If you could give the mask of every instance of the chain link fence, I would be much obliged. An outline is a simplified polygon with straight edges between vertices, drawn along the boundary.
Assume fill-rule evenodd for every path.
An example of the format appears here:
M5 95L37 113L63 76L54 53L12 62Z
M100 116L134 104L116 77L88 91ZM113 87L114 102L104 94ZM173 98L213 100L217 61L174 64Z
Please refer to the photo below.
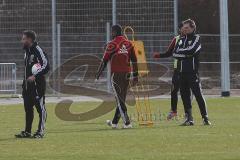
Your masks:
M91 0L87 1L71 0L67 1L63 0L56 0L56 23L61 25L60 39L61 41L61 56L60 63L63 64L77 56L82 55L93 55L101 59L103 51L103 47L106 42L106 26L107 22L112 22L112 0ZM20 85L24 74L23 61L23 50L20 42L22 30L29 29L37 31L39 43L48 54L51 63L52 61L52 10L51 1L39 0L0 0L0 56L5 58L0 58L0 63L16 63L17 67L17 79L18 85L17 92L21 93ZM168 59L156 60L152 59L152 52L157 51L164 52L168 45L174 35L175 26L174 25L174 0L134 0L130 1L124 0L116 0L116 19L118 23L124 26L132 26L136 33L136 39L144 41L146 55L149 62L158 63L167 68L166 72L163 77L167 82L171 83L172 59ZM213 34L202 34L203 51L201 58L202 64L200 69L202 77L204 91L210 94L219 94L221 86L220 83L220 40L219 35ZM240 77L239 71L240 65L239 61L240 43L240 35L230 35L230 49L231 71L231 87L234 91L240 89ZM72 64L75 68L67 77L66 83L77 85L87 80L88 85L94 82L84 79L86 67L97 66L97 62L85 56L81 57L81 59L85 58L85 62L88 66L79 67L78 64ZM106 89L106 81L102 81L101 87ZM159 73L161 71L153 68L153 72ZM49 87L47 93L53 93Z

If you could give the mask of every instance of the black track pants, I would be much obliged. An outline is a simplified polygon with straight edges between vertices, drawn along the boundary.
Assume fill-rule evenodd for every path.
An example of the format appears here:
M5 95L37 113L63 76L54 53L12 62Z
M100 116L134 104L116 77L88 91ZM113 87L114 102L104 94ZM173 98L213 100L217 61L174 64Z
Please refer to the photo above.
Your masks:
M28 82L27 84L23 85L23 94L22 92L24 102L25 116L25 131L31 133L32 129L32 125L34 117L34 106L35 106L38 113L39 117L38 129L37 132L44 133L45 126L47 115L46 109L45 106L45 90L46 86L45 79L43 80L45 81L37 84L36 82Z
M112 122L113 124L117 124L118 123L120 118L122 117L124 124L128 125L129 123L130 125L130 120L128 115L127 112L127 108L125 102L128 88L129 84L129 80L127 77L128 73L112 73L112 76L111 81L114 93L116 100L117 106L114 117Z
M202 94L202 92L200 80L198 74L194 73L181 73L180 78L180 88L181 96L182 98L185 111L185 113L190 117L188 118L192 118L192 114L191 95L191 90L195 97L199 107L201 114L203 118L208 116L207 113L206 103L204 98Z
M180 73L176 71L174 71L172 79L171 95L171 111L176 112L177 112L178 95L178 94L180 87Z

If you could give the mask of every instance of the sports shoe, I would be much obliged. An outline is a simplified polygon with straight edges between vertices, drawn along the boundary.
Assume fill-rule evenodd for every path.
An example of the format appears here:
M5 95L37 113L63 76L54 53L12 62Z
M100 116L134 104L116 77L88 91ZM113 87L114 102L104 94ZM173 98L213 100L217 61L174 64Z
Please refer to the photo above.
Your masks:
M20 133L15 135L16 138L31 138L32 134L31 136L31 133L25 131L21 131Z
M177 112L171 111L168 113L167 120L170 120L177 116Z
M44 134L39 132L38 132L34 133L34 134L32 138L39 139L44 137Z
M116 124L112 124L112 121L111 120L107 120L106 123L109 127L112 127L112 129L117 129L118 127L118 125Z
M203 125L211 125L211 123L207 117L203 118Z
M187 119L179 126L193 126L194 125L194 121L193 120L189 120Z
M129 129L133 128L132 124L125 125L124 123L123 128L124 129Z

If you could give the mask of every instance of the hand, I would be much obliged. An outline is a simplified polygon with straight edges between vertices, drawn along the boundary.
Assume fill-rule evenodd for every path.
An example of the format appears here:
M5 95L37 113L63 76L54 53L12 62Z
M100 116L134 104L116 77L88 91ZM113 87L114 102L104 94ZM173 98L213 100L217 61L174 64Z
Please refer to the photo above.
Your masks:
M160 58L160 53L158 52L154 52L153 55L154 58Z
M99 80L100 74L98 73L96 73L95 78L97 80Z
M36 80L34 79L36 79L34 75L33 75L29 77L28 78L27 80L31 82L34 81Z
M131 84L132 82L132 86L135 86L138 82L138 77L135 77L133 78Z

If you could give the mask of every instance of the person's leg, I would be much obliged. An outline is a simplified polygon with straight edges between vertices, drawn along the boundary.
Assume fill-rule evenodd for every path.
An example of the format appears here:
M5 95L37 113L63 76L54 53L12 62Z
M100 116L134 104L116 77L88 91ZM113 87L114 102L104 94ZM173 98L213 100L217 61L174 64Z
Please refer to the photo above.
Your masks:
M199 107L201 114L202 118L204 118L208 117L206 103L204 98L202 94L202 92L200 80L198 74L196 74L192 75L192 77L191 86L190 86L193 93L195 97Z
M25 132L31 133L33 120L34 116L34 108L33 110L34 103L31 97L27 96L27 95L25 92L23 95L24 104L25 114Z
M178 89L180 88L176 89L174 84L172 84L171 97L171 111L168 113L167 120L170 120L177 116L177 109L178 95Z
M129 81L127 77L127 74L121 73L113 73L112 77L112 81L113 89L116 99L118 109L121 116L125 125L129 125L130 124L130 120L128 115L127 112L127 108L125 102L127 92L128 84L129 86Z
M24 105L25 115L25 130L20 132L20 133L15 135L16 138L29 138L33 135L31 135L32 126L34 115L34 108L33 110L34 102L34 97L32 91L33 86L32 83L26 84L24 80L23 84L22 89L23 87L23 91L22 93Z
M45 105L45 96L46 84L45 77L38 77L40 78L36 79L36 91L35 106L39 115L39 118L38 129L35 135L33 136L36 138L42 138L44 134L46 120L47 118L47 113Z
M24 107L26 115L26 122L25 131L31 133L32 126L34 115L34 108L33 110L34 102L35 93L34 92L35 88L35 84L32 82L28 82L27 81L26 86L25 88L24 86L23 93Z
M178 95L179 87L179 72L178 74L175 70L172 78L171 96L171 111L173 112L177 112Z
M190 87L188 82L188 78L187 75L183 75L181 76L180 89L181 97L183 102L185 114L187 120L192 121L193 121L192 112L191 96Z
M118 107L117 106L115 113L114 118L113 116L112 124L118 124L119 121L121 117L121 115Z
M39 120L37 133L41 134L43 135L44 133L46 120L47 118L47 112L45 106L45 96L43 96L36 99L36 101L35 106L39 115Z
M172 119L176 116L177 116L177 111L178 95L179 88L180 84L179 86L180 80L180 74L176 71L174 71L172 79L171 94L171 110L168 115L167 118L167 120L171 120Z

